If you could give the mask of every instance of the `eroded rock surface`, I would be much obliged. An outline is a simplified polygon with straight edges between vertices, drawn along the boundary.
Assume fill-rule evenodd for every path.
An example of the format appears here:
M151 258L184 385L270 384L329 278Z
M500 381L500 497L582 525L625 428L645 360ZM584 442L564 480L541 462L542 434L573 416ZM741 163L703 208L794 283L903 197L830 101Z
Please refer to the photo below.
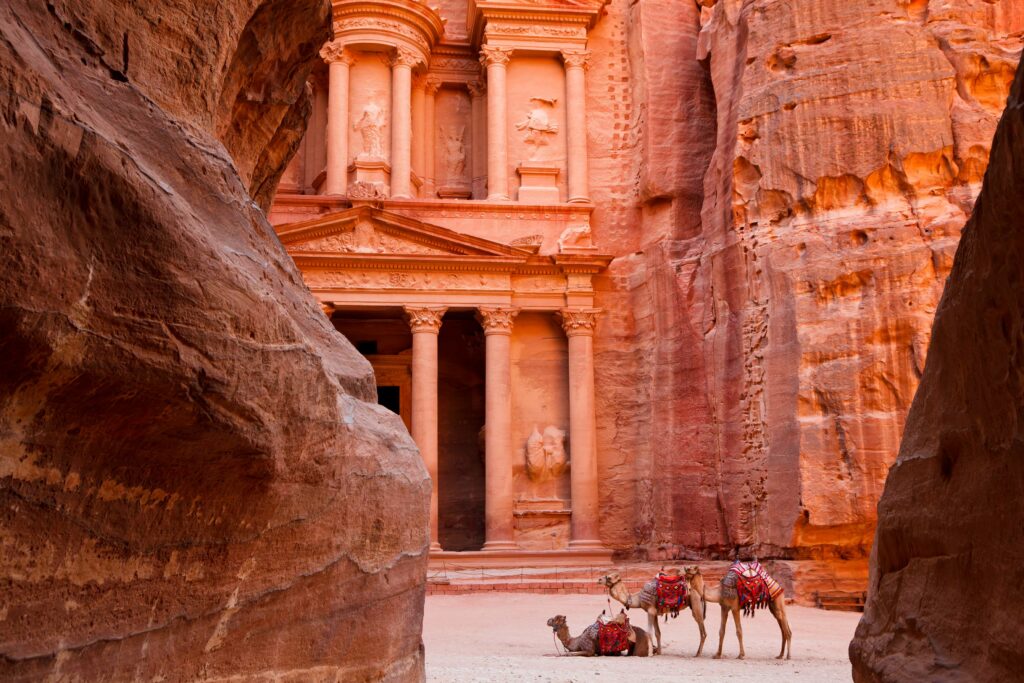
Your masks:
M1024 558L1024 336L1024 237L1021 209L1024 204L1024 70L1022 66L994 141L984 185L962 239L936 317L926 369L909 415L898 458L889 475L880 503L877 537L872 554L869 602L850 649L855 681L949 680L996 681L1019 680L1024 661L1020 645L1022 630L1017 609ZM966 609L955 608L953 596L964 596Z
M371 367L328 324L249 193L265 204L304 124L306 73L328 33L329 4L323 0L237 0L222 3L16 0L0 7L0 394L0 678L7 680L421 680L424 674L420 640L430 484L415 448L397 416L375 405Z
M606 540L656 558L685 547L724 552L743 544L762 556L864 558L870 548L877 502L926 359L931 321L964 224L979 190L991 140L1020 52L1024 4L1010 0L825 2L821 0L705 0L698 4L644 0L609 4L609 16L592 33L591 49L609 53L587 76L600 84L589 100L592 145L611 151L592 159L595 243L617 254L600 301L606 312L598 337L599 449L603 459L602 532Z

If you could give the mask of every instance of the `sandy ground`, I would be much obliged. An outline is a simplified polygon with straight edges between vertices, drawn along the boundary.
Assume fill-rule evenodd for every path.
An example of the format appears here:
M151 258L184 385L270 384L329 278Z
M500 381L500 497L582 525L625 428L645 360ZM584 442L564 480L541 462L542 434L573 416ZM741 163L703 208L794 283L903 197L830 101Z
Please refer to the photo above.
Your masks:
M777 624L767 610L743 621L747 659L737 660L738 649L733 621L728 622L722 660L711 659L717 648L720 609L709 604L708 637L702 657L694 658L699 639L697 627L689 611L661 626L665 655L646 658L557 657L547 619L559 613L566 615L571 634L576 636L607 605L599 595L492 594L427 596L423 634L428 681L440 683L498 682L513 681L558 683L604 681L611 683L707 680L775 682L792 681L832 682L852 679L847 650L860 614L831 612L791 605L786 607L794 634L791 661L775 661L782 640ZM639 610L630 611L631 622L646 628L646 616Z

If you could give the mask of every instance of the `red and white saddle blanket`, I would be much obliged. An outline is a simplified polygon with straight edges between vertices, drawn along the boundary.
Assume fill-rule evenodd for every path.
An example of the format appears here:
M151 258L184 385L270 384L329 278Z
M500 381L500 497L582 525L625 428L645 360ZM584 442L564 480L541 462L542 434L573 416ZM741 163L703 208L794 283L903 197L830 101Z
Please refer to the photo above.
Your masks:
M771 601L783 592L781 585L771 577L763 567L756 560L751 562L734 562L729 571L736 576L736 588L740 607L746 616L752 616L755 609L767 607Z

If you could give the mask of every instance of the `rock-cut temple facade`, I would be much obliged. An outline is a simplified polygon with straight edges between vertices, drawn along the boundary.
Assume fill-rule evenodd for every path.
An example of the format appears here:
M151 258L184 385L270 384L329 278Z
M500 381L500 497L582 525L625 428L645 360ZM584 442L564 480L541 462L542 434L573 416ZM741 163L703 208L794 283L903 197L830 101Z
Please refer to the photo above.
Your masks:
M373 365L380 403L399 414L415 439L434 482L430 533L433 551L597 550L604 547L600 536L593 339L601 310L595 303L594 278L612 261L592 239L586 109L588 32L599 19L604 1L537 3L478 1L467 6L466 24L455 27L438 9L413 0L334 3L334 37L320 52L324 64L312 80L313 109L307 134L282 181L271 215L281 240L334 325Z

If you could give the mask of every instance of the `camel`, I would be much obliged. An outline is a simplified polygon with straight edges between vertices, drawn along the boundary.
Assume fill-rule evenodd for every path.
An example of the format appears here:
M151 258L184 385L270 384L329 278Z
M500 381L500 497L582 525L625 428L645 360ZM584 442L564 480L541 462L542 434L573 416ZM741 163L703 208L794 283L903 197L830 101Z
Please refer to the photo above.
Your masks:
M557 615L547 620L547 624L561 641L569 656L600 656L598 641L599 624L596 622L588 627L578 637L570 637L565 615ZM650 653L650 637L642 628L631 626L633 638L627 651L627 656L647 657Z
M722 578L718 587L710 587L705 584L699 566L689 566L684 569L687 580L693 592L699 595L708 602L717 603L721 605L721 619L718 650L714 658L721 659L724 637L729 613L731 612L735 623L740 652L738 658L744 659L745 655L740 617L740 607L736 587L736 575L730 571ZM782 636L782 647L776 659L790 659L792 634L785 611L784 593L779 593L775 598L770 600L767 607L778 622Z
M598 583L606 587L611 597L624 605L628 609L638 608L643 610L647 613L649 630L653 634L656 641L656 645L653 650L653 654L661 654L662 649L660 627L658 623L658 616L670 613L668 609L659 610L657 603L657 578L647 582L639 593L630 594L618 573L612 572L598 579ZM691 590L688 597L688 604L700 630L700 644L694 657L699 657L702 652L706 637L706 631L704 623L704 608L703 599ZM684 604L683 609L688 606Z

